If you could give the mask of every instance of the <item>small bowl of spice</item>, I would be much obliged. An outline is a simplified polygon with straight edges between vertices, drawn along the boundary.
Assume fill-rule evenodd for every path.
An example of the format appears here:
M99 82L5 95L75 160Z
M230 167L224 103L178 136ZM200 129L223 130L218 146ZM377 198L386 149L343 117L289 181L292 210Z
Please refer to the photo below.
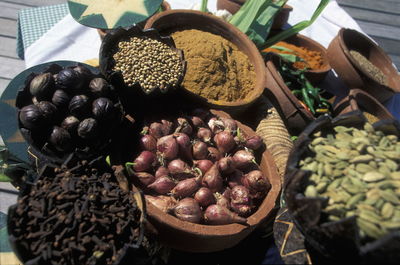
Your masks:
M106 35L100 49L100 70L112 83L130 93L149 95L165 94L169 91L174 90L179 86L183 79L186 67L182 51L176 48L173 40L169 37L161 37L156 29L143 30L137 26L133 26L127 29L123 28L118 28Z
M293 36L277 43L270 47L263 50L263 53L271 52L276 53L293 63L292 66L297 69L301 70L305 70L305 75L311 83L316 84L322 81L331 69L328 58L326 49L319 43L301 34L297 34Z
M395 92L400 92L400 77L390 58L381 48L365 35L357 31L350 29L341 29L338 34L328 47L328 55L330 63L341 79L351 88L361 88L373 96L380 102L384 102L394 95Z
M347 97L346 97L334 106L333 112L335 116L340 115L357 110L361 110L366 118L370 123L374 123L386 119L395 119L391 113L380 103L376 99L366 92L360 89L352 89Z
M149 19L145 28L156 28L163 35L171 35L175 42L176 47L184 51L187 69L182 85L185 92L210 107L224 110L231 113L237 113L243 111L260 97L265 87L265 66L262 57L254 43L243 33L232 25L215 16L200 11L184 10L170 10L158 14Z

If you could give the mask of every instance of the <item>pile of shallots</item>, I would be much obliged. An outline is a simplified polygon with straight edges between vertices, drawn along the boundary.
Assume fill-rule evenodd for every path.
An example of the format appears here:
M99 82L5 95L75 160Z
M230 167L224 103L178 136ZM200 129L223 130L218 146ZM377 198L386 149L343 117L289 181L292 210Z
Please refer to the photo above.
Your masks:
M256 164L254 152L264 144L259 136L246 137L234 119L218 117L205 110L197 109L190 115L172 119L163 119L151 123L143 128L140 144L142 150L132 163L127 163L127 167L134 182L145 192L147 200L163 211L171 214L184 221L214 225L221 225L233 223L246 223L246 218L254 212L265 197L271 187L268 179Z

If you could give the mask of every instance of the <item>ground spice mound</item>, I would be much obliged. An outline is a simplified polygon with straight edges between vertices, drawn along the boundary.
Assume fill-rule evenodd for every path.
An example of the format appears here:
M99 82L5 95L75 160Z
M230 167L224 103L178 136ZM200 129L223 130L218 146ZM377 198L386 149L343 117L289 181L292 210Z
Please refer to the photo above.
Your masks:
M187 89L194 93L211 100L231 102L246 98L254 89L256 77L253 66L246 55L242 52L232 43L220 36L197 30L185 30L171 34L174 40L177 48L184 51L185 60L187 61L187 70L182 85Z
M289 49L290 51L277 49L273 47L268 48L262 51L265 52L271 52L279 54L293 54L301 58L304 61L300 61L293 63L293 67L301 70L307 68L314 70L318 70L322 69L323 65L323 59L321 53L317 51L313 51L301 46L293 45L282 41L275 44L274 46L278 46Z

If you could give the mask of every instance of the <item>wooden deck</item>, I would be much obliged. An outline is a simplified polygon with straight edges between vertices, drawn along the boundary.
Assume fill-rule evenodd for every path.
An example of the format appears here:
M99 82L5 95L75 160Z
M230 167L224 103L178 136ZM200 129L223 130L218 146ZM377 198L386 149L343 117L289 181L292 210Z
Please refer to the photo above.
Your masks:
M396 65L400 68L400 0L336 0L350 15L354 17L364 31L375 39L392 58ZM25 68L23 61L19 59L16 53L17 15L19 10L26 8L63 3L67 0L0 0L0 95L11 79Z

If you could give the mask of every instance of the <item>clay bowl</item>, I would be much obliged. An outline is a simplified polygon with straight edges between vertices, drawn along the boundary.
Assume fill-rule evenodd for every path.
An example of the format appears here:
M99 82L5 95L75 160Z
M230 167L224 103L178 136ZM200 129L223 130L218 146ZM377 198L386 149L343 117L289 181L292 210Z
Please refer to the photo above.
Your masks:
M155 15L148 20L144 29L154 28L158 30L161 35L168 35L174 32L190 29L195 29L219 35L236 45L243 53L247 55L254 68L256 75L256 80L254 89L245 99L232 102L209 100L203 97L197 95L185 89L184 90L189 95L195 98L210 108L221 109L232 114L242 112L259 98L264 91L265 79L265 65L262 57L254 43L243 33L239 29L217 17L200 11L184 10L169 10Z
M107 33L111 31L112 30L101 29L97 29L98 33L100 36L101 40L103 40ZM161 5L162 12L163 11L170 10L171 8L170 4L166 1L163 1ZM145 23L145 21L140 23L139 22L139 26L141 26L143 27Z
M366 111L374 115L381 120L390 119L395 119L391 113L378 101L368 93L360 89L352 89L347 97L346 97L336 104L332 113L336 116L340 115L357 110Z
M269 54L266 58L266 88L265 93L271 101L278 109L285 123L292 135L297 135L311 122L315 119L314 115L295 97L284 81L278 70L281 64L281 60L278 54Z
M400 92L400 77L391 60L385 52L376 44L366 36L359 32L351 29L341 29L338 34L331 43L328 48L328 56L330 63L341 79L351 88L362 88L382 103L387 100L397 92ZM388 77L388 86L382 85L373 79L369 73L360 67L355 59L350 54L350 50L356 50L366 57L369 61L382 71Z
M217 10L224 9L228 11L232 14L235 14L241 7L246 1L247 0L217 0ZM289 16L290 12L294 9L289 5L285 4L282 9L276 16L273 23L272 28L273 29L280 29L287 23Z
M215 252L233 247L250 234L256 228L273 220L275 212L275 206L280 194L281 185L276 166L270 152L266 149L257 160L263 173L269 180L272 186L270 191L257 210L251 216L247 218L247 225L238 224L220 225L210 225L196 224L180 220L173 216L163 212L148 202L146 203L147 217L151 224L155 227L158 232L157 238L164 244L169 247L182 251L201 253ZM255 135L255 131L239 122L238 126L246 135L250 136ZM212 113L221 117L230 117L226 112L211 110Z
M319 83L324 80L329 71L332 69L330 65L327 53L327 49L317 42L312 39L300 34L297 34L293 36L284 40L286 42L293 45L307 48L308 50L320 52L323 62L321 69L317 70L307 70L306 75L307 79L314 85Z

